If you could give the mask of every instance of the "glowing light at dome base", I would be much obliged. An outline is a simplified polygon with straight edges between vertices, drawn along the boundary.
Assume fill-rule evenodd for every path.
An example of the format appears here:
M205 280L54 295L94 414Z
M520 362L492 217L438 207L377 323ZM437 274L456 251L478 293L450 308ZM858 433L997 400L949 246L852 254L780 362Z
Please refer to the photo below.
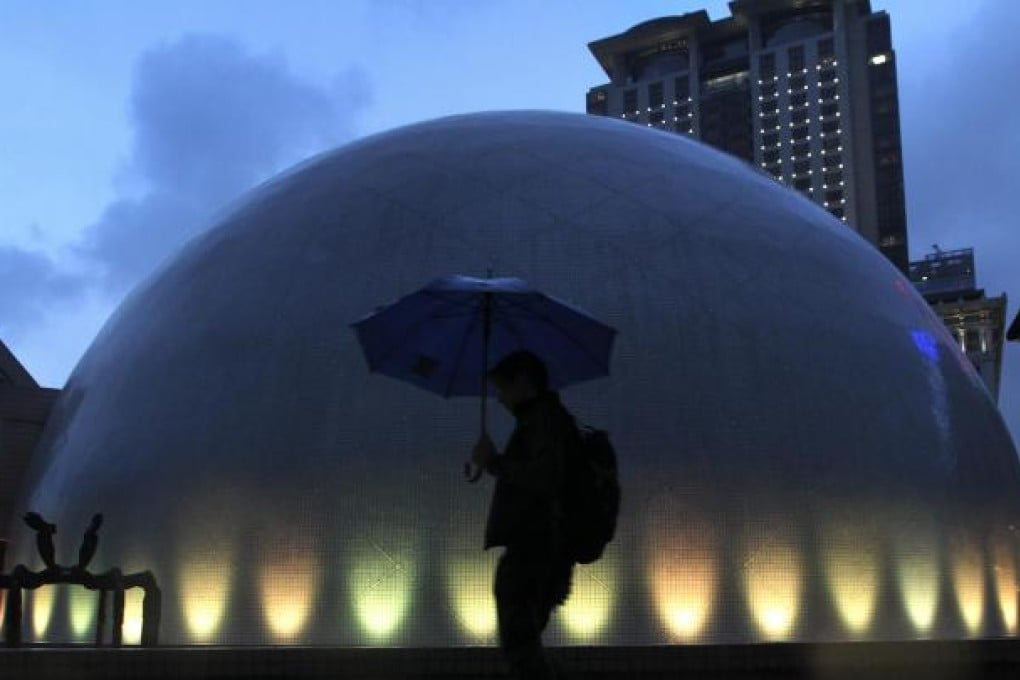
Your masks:
M957 540L953 552L953 561L952 578L958 609L968 633L973 636L980 633L983 615L985 590L981 554L976 544L970 539L962 538Z
M896 539L896 575L908 618L915 631L920 634L928 634L933 624L941 591L938 565L938 556L935 543L934 532L930 520L921 520L918 515L914 515L914 522L906 523L900 527L900 532Z
M52 616L57 589L53 586L44 586L31 592L31 613L32 627L36 641L45 641Z
M141 643L142 633L144 591L140 588L132 588L125 591L124 612L124 617L122 631L122 640L124 644L136 645Z
M262 609L265 622L274 639L282 643L295 641L304 632L311 610L318 583L318 563L309 548L298 548L267 557L261 570L259 581Z
M998 605L1005 631L1010 634L1017 634L1018 606L1017 574L1015 556L1009 534L1002 532L993 538L993 571L995 582L995 588Z
M450 594L455 615L460 626L472 642L487 643L494 641L497 627L497 617L494 599L492 593L492 582L496 561L492 555L493 550L484 555L473 557L465 555L453 561L449 570L447 587Z
M572 587L569 597L564 605L558 609L558 618L565 632L571 640L579 642L594 642L605 631L614 599L616 559L612 552L608 552L597 562L590 565L577 565L574 569Z
M397 567L373 585L360 591L355 597L357 615L364 631L373 642L382 642L387 640L398 631L405 618L409 603L410 576L406 569Z
M802 586L802 568L799 554L790 538L779 534L770 536L752 539L745 560L745 584L747 601L753 618L764 638L768 640L781 640L788 639L796 627L799 611Z
M717 566L711 539L700 534L678 536L667 546L659 546L659 551L652 558L651 572L653 595L661 621L670 635L681 641L691 641L699 638L706 626L714 601L717 577Z
M186 627L192 643L207 643L213 641L219 633L224 613L229 602L232 570L232 554L230 548L224 548L219 551L210 548L208 552L198 552L178 567L181 578L181 601Z
M349 577L349 585L355 614L366 643L381 644L390 641L401 629L410 608L413 583L413 565L408 554L399 555L386 552L373 543L369 551L355 559Z
M866 531L848 522L829 527L823 538L825 542L825 569L828 588L839 615L848 631L856 637L864 635L871 625L877 600L880 569L875 538Z
M72 637L75 642L87 642L95 629L95 624L99 598L98 591L91 591L79 586L70 586L64 590L68 592L69 602L69 618Z

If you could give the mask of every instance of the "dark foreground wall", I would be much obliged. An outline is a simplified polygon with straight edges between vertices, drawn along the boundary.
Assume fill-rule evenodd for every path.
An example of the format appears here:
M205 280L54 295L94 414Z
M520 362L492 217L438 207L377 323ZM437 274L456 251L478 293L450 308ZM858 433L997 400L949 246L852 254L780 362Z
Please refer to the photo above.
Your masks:
M792 644L634 648L558 648L550 651L569 680L661 680L692 677L702 680L727 679L898 680L920 678L927 680L974 680L1015 678L1020 671L1020 646L1014 641L1000 641L821 644ZM46 680L242 680L310 679L353 680L492 680L506 677L497 651L490 648L435 649L197 648L168 648L153 650L87 650L81 649L0 651L0 677Z

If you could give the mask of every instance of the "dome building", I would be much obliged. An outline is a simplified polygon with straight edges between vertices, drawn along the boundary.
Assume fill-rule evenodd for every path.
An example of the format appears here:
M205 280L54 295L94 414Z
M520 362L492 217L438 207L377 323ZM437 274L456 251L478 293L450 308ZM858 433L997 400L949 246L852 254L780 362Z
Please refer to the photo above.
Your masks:
M93 512L106 516L95 568L153 569L164 592L161 642L176 644L298 644L438 647L495 643L495 618L490 589L496 554L480 549L492 481L468 485L459 472L477 436L477 401L443 399L370 373L348 323L446 273L516 275L538 288L576 304L619 330L610 377L565 390L564 400L581 419L611 431L620 459L624 501L617 537L602 561L577 569L572 597L555 615L546 639L553 644L636 645L707 642L937 638L1015 635L1017 623L1017 526L1020 471L1011 438L981 380L923 299L885 258L838 219L749 166L689 139L608 119L561 113L521 112L466 115L419 124L367 138L309 161L252 192L212 229L195 239L125 300L81 359L55 408L32 463L22 504L59 525L58 558L67 561ZM36 640L87 639L94 624L94 594L38 590L26 599L26 626ZM34 560L30 537L19 527L13 563ZM127 603L127 640L138 633L139 604L132 596ZM498 413L493 435L502 442L512 422Z

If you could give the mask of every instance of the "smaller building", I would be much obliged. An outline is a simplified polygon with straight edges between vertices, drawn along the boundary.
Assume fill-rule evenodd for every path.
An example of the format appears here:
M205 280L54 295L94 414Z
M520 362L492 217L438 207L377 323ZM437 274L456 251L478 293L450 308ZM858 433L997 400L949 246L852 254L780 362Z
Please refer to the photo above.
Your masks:
M47 419L60 390L41 387L22 365L4 343L0 340L0 539L9 529L15 513L20 509L14 507L28 463Z
M915 286L945 323L961 348L980 374L993 397L998 401L1001 374L1007 298L1005 294L988 298L984 290L977 288L973 249L942 250L935 246L934 251L921 260L910 263L910 277Z

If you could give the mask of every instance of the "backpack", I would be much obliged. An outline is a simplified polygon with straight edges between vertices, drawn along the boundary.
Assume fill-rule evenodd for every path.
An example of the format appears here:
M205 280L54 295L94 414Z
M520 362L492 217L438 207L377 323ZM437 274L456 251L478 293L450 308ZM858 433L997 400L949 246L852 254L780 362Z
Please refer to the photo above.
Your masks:
M579 443L568 465L564 487L563 507L565 519L565 536L566 544L574 561L580 564L590 564L599 559L614 536L620 502L620 487L617 470L616 454L607 432L587 426L578 426Z

